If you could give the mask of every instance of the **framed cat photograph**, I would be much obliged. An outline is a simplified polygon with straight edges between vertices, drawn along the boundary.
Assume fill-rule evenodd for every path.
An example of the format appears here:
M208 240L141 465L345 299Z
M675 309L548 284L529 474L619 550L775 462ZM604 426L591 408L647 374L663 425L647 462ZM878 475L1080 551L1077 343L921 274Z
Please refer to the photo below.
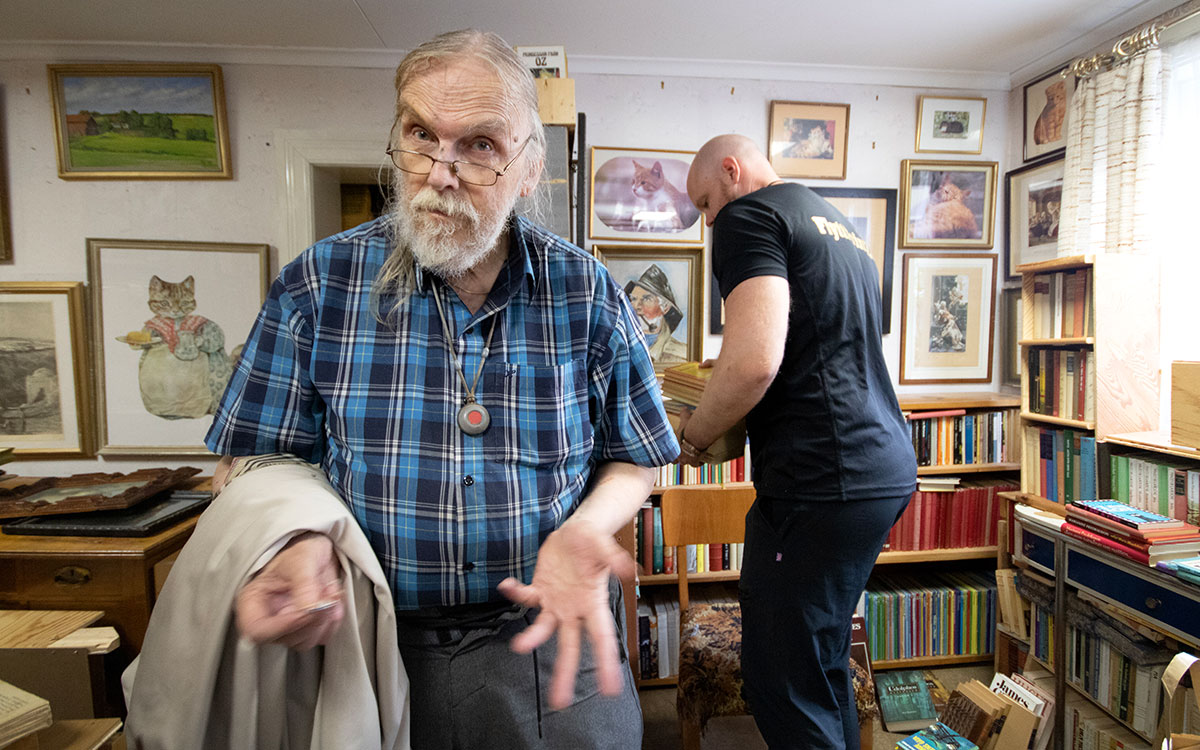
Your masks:
M962 249L984 249L993 247L996 185L998 165L994 162L906 160L902 161L900 198L900 248Z
M1065 150L1068 115L1076 81L1074 75L1060 76L1061 67L1056 69L1023 86L1023 160L1028 161Z
M1005 226L1005 272L1007 281L1019 279L1018 266L1052 259L1057 256L1057 250L1065 161L1062 154L1009 171L1005 177L1005 202L1007 222Z
M703 244L705 219L686 194L686 178L696 151L598 147L591 147L591 184L589 194L589 239L604 241L608 240L689 244Z
M847 166L849 104L841 104L783 101L771 101L769 115L768 154L771 165L781 177L831 179L845 179Z
M94 450L94 410L85 322L84 286L82 282L0 282L0 389L0 446L11 447L20 459L52 459L90 457Z
M980 154L982 149L987 100L980 97L951 98L922 95L918 97L917 127L915 151L921 153Z
M815 186L811 190L827 200L849 220L854 231L867 243L868 251L875 263L880 281L882 321L882 334L890 333L892 312L894 255L896 228L897 191L893 189L851 188Z
M903 277L900 384L946 384L989 383L992 376L996 265L997 257L993 254L905 254Z
M87 254L91 307L92 345L96 360L97 412L100 455L208 455L203 441L219 401L268 291L268 245L107 239L87 239Z
M670 366L699 359L702 342L702 320L704 315L701 282L703 270L703 246L671 248L664 247L609 246L597 245L593 251L628 297L637 316L657 373Z

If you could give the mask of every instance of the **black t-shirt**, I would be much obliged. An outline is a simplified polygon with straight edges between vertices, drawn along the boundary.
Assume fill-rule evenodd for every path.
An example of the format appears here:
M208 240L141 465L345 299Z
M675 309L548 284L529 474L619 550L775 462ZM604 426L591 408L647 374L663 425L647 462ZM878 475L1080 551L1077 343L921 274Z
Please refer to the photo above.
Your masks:
M766 187L728 203L716 216L713 237L713 267L724 299L744 280L765 275L784 277L789 283L791 300L786 343L779 374L747 418L753 479L757 492L768 497L839 501L902 495L915 489L916 463L907 425L898 405L881 347L881 303L877 270L864 242L854 234L849 221L834 207L806 187L790 182Z

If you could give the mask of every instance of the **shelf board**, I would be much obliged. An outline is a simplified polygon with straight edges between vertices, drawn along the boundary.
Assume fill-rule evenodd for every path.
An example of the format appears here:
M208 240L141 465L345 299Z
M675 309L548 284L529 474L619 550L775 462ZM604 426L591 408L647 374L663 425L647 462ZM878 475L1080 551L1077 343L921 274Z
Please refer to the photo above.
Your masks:
M881 552L876 561L876 565L958 560L994 558L998 551L995 545L986 547L920 550L887 551Z
M1072 427L1083 430L1094 431L1096 427L1096 421L1084 421L1051 416L1026 411L1022 411L1020 415L1023 419L1051 424Z
M655 485L651 491L650 495L660 495L664 490L691 487L700 487L712 489L736 489L753 488L753 483L749 481L741 482L704 483L663 486Z
M1021 502L1041 510L1065 517L1066 515L1066 505L1052 501L1032 493L1022 492L1005 492L1003 493L998 493L1002 498L1017 502Z
M1017 342L1021 346L1064 346L1095 345L1095 336L1088 336L1086 337L1041 338L1031 339L1023 339Z
M1162 432L1147 432L1125 433L1106 436L1103 440L1108 443L1141 450L1145 450L1195 460L1200 460L1200 449L1170 443L1169 436Z
M994 659L994 654L989 652L985 654L975 654L940 656L918 657L903 659L879 660L872 661L872 670L883 670L899 668L908 668L927 667L962 664L989 662Z
M1017 471L1021 468L1019 463L990 463L986 464L964 464L931 466L918 466L917 476L952 475L962 473L976 473L1006 471Z
M1092 255L1077 255L1057 258L1044 261L1019 265L1016 269L1018 274L1046 272L1092 266L1096 257Z
M901 410L906 411L953 409L996 409L1020 407L1020 395L991 392L963 392L961 393L930 393L898 394L897 397Z
M678 683L678 675L662 678L639 678L637 681L637 688L648 687L655 687L676 686Z
M735 581L740 578L740 570L709 571L698 573L689 573L687 579L689 584L696 583ZM638 585L659 585L670 584L674 585L678 583L678 574L653 574L639 576Z
M1004 634L1011 639L1027 646L1030 645L1030 641L1028 637L1022 637L1015 629L997 621L996 626L997 631Z

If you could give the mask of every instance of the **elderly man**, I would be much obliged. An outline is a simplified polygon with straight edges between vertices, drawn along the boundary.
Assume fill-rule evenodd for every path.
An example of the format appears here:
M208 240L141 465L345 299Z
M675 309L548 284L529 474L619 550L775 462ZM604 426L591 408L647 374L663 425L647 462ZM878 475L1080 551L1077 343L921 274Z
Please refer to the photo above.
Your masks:
M591 256L513 214L515 202L533 192L542 168L544 147L533 80L507 43L493 34L464 30L439 36L408 54L396 71L396 118L391 135L395 201L389 215L318 243L282 270L243 352L206 442L228 468L232 457L282 453L320 466L362 526L389 579L398 614L400 646L410 685L414 748L640 747L641 718L620 631L622 607L612 573L632 574L632 562L612 538L650 493L654 467L673 461L679 449L664 414L639 324L620 287ZM303 650L322 643L346 618L329 539L311 534L286 546L239 595L236 616L244 637ZM258 462L235 461L233 475Z
M851 614L887 535L915 489L916 461L882 355L880 298L877 272L863 242L835 208L804 186L782 182L756 144L741 135L712 138L695 156L687 181L687 192L713 229L713 264L726 309L725 338L713 375L695 412L681 419L679 434L685 462L696 464L711 441L745 416L758 498L748 516L740 593L743 623L742 664L746 699L770 748L857 748L859 735L848 658Z

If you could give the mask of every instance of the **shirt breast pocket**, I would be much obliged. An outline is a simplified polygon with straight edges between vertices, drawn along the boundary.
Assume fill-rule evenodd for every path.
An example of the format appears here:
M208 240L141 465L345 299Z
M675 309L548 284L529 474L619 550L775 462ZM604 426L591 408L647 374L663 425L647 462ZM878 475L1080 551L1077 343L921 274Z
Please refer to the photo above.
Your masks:
M490 460L549 469L562 468L570 464L585 462L592 449L592 431L589 419L586 365L582 360L574 360L562 365L530 365L505 363L493 370L485 371L479 400L489 411L492 425L483 435L485 457Z

